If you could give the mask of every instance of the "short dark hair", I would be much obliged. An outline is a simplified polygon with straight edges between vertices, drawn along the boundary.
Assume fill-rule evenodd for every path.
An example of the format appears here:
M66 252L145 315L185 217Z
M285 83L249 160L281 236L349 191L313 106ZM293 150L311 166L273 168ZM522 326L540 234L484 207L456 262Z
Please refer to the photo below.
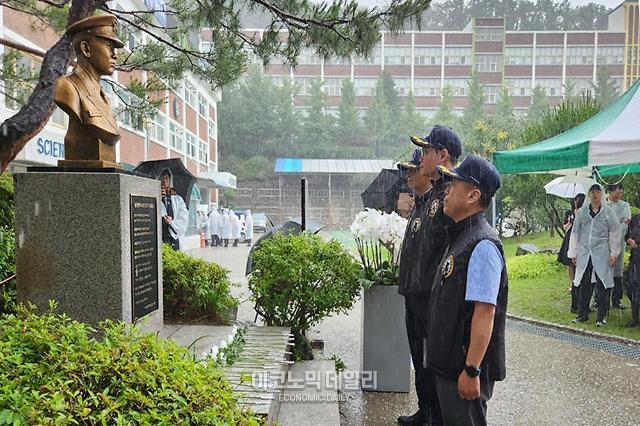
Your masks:
M576 195L572 201L572 205L573 209L578 209L582 207L586 198L585 194L581 193L580 193Z
M609 192L612 192L618 189L623 190L624 190L624 187L622 183L615 183L613 184L609 184L607 188L608 193Z
M489 196L482 191L481 190L481 195L479 200L479 204L483 209L487 209L490 205L491 203L492 197Z

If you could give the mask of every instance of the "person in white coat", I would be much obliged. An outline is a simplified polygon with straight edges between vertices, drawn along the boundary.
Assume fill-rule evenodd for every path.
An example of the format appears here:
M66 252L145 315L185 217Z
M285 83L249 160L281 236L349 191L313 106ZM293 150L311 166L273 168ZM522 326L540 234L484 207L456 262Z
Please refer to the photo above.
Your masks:
M220 235L221 221L221 217L217 209L213 209L210 214L208 218L209 227L209 231L211 239L211 246L216 247L220 244Z
M234 239L233 247L237 247L238 246L238 242L241 237L241 224L240 220L236 214L232 211L230 211L230 217L231 223L232 235L233 241Z
M180 250L181 245L180 241L186 233L189 222L189 216L187 208L182 197L176 194L172 187L172 176L169 169L165 169L161 174L161 191L162 199L160 205L160 210L162 221L162 241L168 244L175 250Z
M228 247L229 239L231 239L232 235L230 217L229 210L224 208L221 220L221 237L224 241L224 247Z
M621 249L614 271L614 287L611 293L611 306L616 309L625 309L621 302L623 295L623 277L624 257L626 245L625 237L628 226L631 220L631 211L629 203L623 200L624 188L622 183L610 184L607 189L609 194L607 200L608 204L616 214L618 219L622 237L621 244Z
M251 246L253 237L253 219L250 210L246 210L245 213L245 238L247 242L247 246Z
M614 270L621 248L620 223L615 213L607 204L602 202L602 188L597 183L590 187L588 194L590 201L581 208L576 215L571 235L567 256L575 263L576 267L574 286L578 287L579 297L579 306L578 315L574 322L587 322L590 311L589 303L595 286L596 298L598 306L596 326L605 326L610 290L614 285Z

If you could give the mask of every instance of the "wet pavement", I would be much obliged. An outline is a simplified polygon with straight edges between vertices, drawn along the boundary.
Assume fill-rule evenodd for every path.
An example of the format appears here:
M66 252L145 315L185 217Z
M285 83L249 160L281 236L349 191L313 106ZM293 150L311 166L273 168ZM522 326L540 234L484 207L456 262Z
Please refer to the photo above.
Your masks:
M496 384L493 397L488 406L488 420L490 424L507 425L565 425L635 425L640 424L640 360L580 346L573 343L530 333L521 328L507 327L507 379ZM414 388L408 394L348 392L346 401L340 403L341 425L395 425L397 416L413 413L418 405ZM359 371L360 365L361 299L348 314L328 318L309 332L309 338L324 340L323 357L329 358L335 355L343 361L349 371ZM190 254L220 264L231 271L231 280L242 284L232 292L243 300L250 296L244 276L248 247L194 249ZM251 302L244 301L240 308L238 318L247 321L253 321L255 314Z

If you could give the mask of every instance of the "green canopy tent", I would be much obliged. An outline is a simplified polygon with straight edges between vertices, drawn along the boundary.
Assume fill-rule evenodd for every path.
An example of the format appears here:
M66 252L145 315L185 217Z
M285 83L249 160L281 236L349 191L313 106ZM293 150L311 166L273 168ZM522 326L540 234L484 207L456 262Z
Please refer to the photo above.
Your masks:
M640 132L638 128L640 124L640 79L618 99L593 117L570 130L541 142L509 151L499 151L494 154L494 163L500 172L508 174L548 172L552 174L570 170L583 169L590 170L596 166L601 177L640 171Z

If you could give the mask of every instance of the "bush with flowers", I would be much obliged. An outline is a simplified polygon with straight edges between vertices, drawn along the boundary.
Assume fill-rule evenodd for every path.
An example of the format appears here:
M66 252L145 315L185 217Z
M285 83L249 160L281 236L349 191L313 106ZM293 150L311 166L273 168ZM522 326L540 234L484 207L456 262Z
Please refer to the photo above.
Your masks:
M363 288L367 289L374 285L397 285L399 277L399 260L400 250L408 220L403 218L394 212L390 214L367 208L357 214L350 228L355 239L362 266L360 282Z

